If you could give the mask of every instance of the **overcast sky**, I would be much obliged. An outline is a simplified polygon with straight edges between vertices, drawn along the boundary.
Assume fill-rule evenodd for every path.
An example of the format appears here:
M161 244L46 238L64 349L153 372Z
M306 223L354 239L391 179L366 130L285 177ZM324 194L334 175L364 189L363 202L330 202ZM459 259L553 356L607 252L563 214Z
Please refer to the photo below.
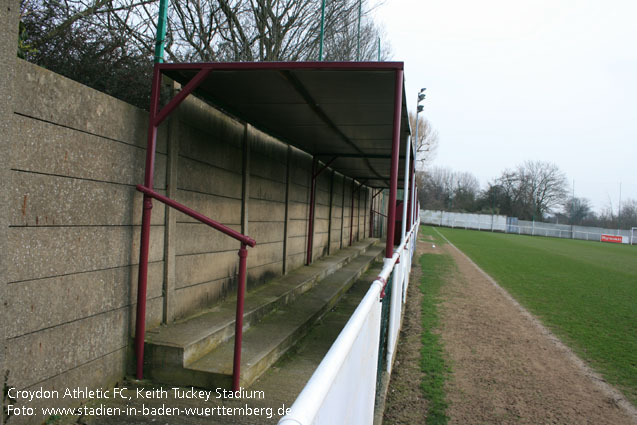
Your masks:
M503 171L527 160L552 161L566 174L570 185L575 184L575 196L589 198L597 212L611 203L616 213L621 182L622 202L637 195L637 0L386 0L375 12L376 20L382 23L393 52L393 60L404 61L409 109L414 110L418 88L427 87L425 114L439 134L440 144L433 165L474 173L484 186Z

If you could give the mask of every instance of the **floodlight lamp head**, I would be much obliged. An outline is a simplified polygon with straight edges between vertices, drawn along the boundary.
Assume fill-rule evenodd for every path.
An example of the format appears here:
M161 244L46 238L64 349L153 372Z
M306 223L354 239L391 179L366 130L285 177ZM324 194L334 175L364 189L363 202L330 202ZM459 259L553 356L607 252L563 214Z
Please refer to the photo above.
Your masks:
M419 93L424 93L422 92L426 91L426 88L421 88L421 89Z
M426 95L424 93L420 93L418 96L418 102L419 102L425 99Z
M423 111L424 110L424 106L422 105L418 105L417 109L417 113L419 113Z

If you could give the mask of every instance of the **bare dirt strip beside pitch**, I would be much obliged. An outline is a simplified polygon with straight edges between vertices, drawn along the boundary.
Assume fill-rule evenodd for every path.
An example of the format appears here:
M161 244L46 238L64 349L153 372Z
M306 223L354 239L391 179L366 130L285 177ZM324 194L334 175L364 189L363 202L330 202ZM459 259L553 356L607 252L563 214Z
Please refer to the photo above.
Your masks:
M625 399L587 369L580 360L521 307L502 289L464 255L449 243L439 247L453 257L459 270L441 289L442 303L440 307L441 331L445 351L451 363L452 373L446 388L449 405L450 424L608 424L616 425L637 423L633 405L627 405Z

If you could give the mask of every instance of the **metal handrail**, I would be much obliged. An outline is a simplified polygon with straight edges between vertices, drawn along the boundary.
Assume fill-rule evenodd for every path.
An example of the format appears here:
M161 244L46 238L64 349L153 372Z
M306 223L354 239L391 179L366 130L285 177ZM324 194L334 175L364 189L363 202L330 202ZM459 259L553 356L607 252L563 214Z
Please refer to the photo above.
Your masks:
M208 225L241 242L253 248L256 244L255 240L236 231L187 207L142 185L136 185L137 190L169 206L174 208L183 213L203 223Z
M235 326L235 338L233 368L233 391L239 391L243 319L247 257L248 253L246 245L253 247L257 244L255 240L232 229L177 202L142 185L137 185L136 189L147 196L155 199L233 238L241 242L241 246L238 253L240 258L237 294L237 304ZM136 345L138 356L138 377L141 377L141 369L143 365L144 329L142 328L137 330L136 335ZM138 311L145 311L145 300L138 296Z
M384 296L383 292L400 256L407 244L418 231L419 222L418 218L411 227L409 234L396 250L390 258L385 258L383 267L379 275L371 284L369 289L348 321L294 402L286 416L279 420L278 425L304 425L314 423L321 406L327 397L333 384L341 372L343 365L350 353L360 334L361 329L365 326L367 315L372 309Z

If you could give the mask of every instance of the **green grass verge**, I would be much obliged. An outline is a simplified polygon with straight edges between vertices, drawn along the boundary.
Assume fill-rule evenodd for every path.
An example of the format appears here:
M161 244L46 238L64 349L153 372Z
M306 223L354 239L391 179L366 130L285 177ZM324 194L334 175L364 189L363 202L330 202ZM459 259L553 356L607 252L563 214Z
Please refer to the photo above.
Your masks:
M444 277L455 270L455 264L449 255L424 254L419 257L419 262L422 269L422 279L420 283L420 289L424 296L421 308L423 331L422 337L421 360L420 364L424 377L421 387L428 404L426 418L426 423L431 425L446 424L450 418L445 414L448 406L444 385L450 370L444 356L443 347L440 336L434 332L439 326L438 306L440 299L440 289L444 283ZM430 228L422 228L421 237L432 235ZM438 237L434 237L433 243L439 244ZM429 242L428 238L424 239Z
M439 231L490 275L513 296L609 381L624 393L633 404L637 404L637 249L632 246L552 238L513 235L465 230L441 228Z

